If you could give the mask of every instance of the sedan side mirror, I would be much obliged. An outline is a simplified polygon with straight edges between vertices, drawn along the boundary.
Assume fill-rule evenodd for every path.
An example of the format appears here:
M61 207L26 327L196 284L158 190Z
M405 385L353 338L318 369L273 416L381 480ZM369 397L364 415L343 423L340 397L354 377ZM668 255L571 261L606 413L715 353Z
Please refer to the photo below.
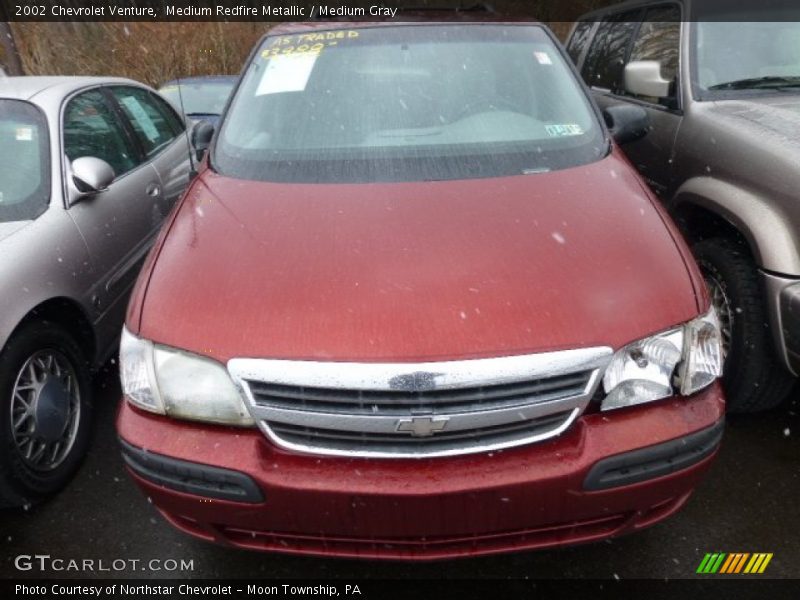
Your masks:
M608 127L611 134L617 143L621 145L641 138L645 136L650 126L650 122L648 114L642 107L630 105L619 105L606 108L603 112L604 119Z
M194 149L197 161L201 161L205 153L209 147L214 134L214 126L207 121L201 121L195 125L192 131L191 140L193 149Z
M115 174L113 168L105 161L99 158L86 156L78 158L71 162L72 177L74 185L81 194L90 194L99 193L107 190L115 178Z
M644 60L642 61L634 61L627 64L624 70L624 85L625 91L631 94L655 98L664 98L671 95L672 82L661 77L661 62L653 60Z

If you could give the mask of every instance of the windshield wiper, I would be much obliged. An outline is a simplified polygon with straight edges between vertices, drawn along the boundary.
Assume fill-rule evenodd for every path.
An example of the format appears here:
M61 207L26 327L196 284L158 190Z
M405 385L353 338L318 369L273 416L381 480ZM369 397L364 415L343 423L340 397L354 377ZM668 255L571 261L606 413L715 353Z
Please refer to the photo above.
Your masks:
M796 76L767 76L735 80L714 85L708 88L710 90L733 90L756 89L777 89L793 87L800 87L800 75Z

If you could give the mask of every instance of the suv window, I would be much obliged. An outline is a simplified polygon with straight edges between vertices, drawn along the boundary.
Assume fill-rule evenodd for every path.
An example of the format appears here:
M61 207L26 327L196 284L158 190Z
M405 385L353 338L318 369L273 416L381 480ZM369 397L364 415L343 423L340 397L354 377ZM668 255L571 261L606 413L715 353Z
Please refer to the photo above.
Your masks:
M582 75L588 85L618 92L621 88L622 75L630 43L638 25L641 15L641 11L637 10L622 13L611 16L608 21L600 22L582 69Z
M796 12L794 16L783 21L712 21L695 23L693 37L694 75L703 99L773 92L780 90L784 93L797 93L800 82L800 15ZM733 45L729 40L737 40Z
M101 91L95 89L80 94L71 99L67 105L64 118L64 135L65 153L70 161L83 156L93 156L105 161L114 169L115 175L119 176L131 170L139 164L137 153L120 119L107 101Z
M582 21L577 24L568 43L567 52L575 64L579 64L580 59L589 41L594 22L590 21Z
M661 62L661 74L664 79L675 80L678 70L679 58L680 24L680 9L676 6L666 6L649 9L640 27L633 45L629 61L655 60ZM659 99L652 99L655 103Z
M148 91L144 89L131 87L113 87L111 90L122 110L128 118L147 157L151 157L175 138L178 132L170 121L172 110L162 101L163 106L159 106L159 101Z

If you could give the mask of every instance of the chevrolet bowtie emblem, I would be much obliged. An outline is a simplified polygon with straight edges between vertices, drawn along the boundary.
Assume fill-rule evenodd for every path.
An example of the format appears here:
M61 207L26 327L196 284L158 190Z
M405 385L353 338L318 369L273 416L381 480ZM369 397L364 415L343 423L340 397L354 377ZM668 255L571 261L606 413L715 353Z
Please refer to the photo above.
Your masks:
M409 433L414 437L429 437L444 430L450 417L432 417L426 416L424 417L416 417L401 419L397 420L396 431Z

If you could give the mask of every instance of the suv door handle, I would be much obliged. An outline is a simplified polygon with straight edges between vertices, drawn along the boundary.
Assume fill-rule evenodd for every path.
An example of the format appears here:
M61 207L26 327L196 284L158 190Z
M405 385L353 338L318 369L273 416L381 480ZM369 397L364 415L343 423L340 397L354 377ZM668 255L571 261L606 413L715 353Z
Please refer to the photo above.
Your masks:
M146 191L147 195L151 197L158 197L161 192L161 186L156 183L151 183L147 186Z

